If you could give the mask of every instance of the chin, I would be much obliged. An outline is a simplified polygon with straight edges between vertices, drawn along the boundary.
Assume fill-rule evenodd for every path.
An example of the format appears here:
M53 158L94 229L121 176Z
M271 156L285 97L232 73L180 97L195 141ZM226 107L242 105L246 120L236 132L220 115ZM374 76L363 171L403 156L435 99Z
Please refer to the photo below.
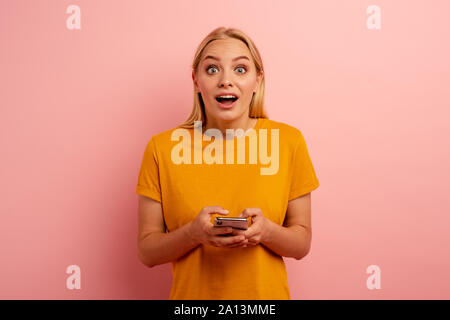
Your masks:
M232 115L231 113L225 114L220 114L220 113L217 115L215 115L216 119L219 119L223 121L232 121L238 119L238 117L237 115L233 113Z
M238 112L235 110L217 110L217 112L215 112L215 116L216 115L220 118L235 118L239 116L240 112Z

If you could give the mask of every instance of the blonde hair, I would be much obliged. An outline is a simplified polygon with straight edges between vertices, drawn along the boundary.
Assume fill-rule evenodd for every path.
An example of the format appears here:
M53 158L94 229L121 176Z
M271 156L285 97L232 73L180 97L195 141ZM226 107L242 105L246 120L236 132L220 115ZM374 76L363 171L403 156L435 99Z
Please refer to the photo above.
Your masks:
M197 73L198 68L202 54L208 44L213 41L231 38L241 40L248 48L253 58L254 63L256 67L257 75L264 71L261 56L253 41L243 32L234 28L219 27L208 34L200 44L197 49L194 58L192 66L193 71ZM205 106L200 93L196 93L195 86L194 87L194 93L193 106L190 116L178 127L189 128L194 128L194 121L202 121L203 126L206 122ZM259 88L252 98L249 108L249 118L268 118L267 114L264 107L265 78L264 73Z

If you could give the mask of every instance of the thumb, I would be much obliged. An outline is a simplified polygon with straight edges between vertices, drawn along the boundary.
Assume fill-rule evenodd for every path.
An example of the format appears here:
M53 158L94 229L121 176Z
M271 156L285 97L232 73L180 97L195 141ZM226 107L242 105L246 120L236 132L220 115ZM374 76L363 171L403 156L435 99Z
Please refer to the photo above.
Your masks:
M245 212L243 212L238 216L242 218L247 218L248 216L249 215Z
M219 214L226 215L230 212L228 210L221 208L223 207L217 206L213 206L215 207L210 207L207 211L208 214Z
M246 219L250 218L252 219L256 217L256 213L252 211L250 211L244 210L240 215L239 217L244 218L248 218Z
M229 211L225 209L221 209L221 210L215 212L221 214L226 215L230 212Z

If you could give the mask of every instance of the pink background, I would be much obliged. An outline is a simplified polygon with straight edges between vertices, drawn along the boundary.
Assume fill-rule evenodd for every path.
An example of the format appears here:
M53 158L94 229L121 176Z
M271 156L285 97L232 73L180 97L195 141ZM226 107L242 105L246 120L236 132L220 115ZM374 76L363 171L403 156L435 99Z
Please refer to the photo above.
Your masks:
M171 264L147 268L137 259L137 196L135 192L138 172L146 144L152 135L175 126L186 118L191 109L192 93L190 67L195 49L205 35L218 26L237 27L248 33L261 51L266 71L266 102L270 118L298 127L304 135L321 185L312 195L313 238L311 252L303 260L286 259L292 299L450 299L450 199L448 195L449 171L450 101L450 2L446 0L296 1L252 0L135 1L89 0L0 0L0 7L0 214L0 299L167 299L171 284ZM66 289L66 268L73 264L81 267L81 290ZM66 8L73 3L81 8L81 30L68 30ZM369 30L366 26L368 5L378 5L381 9L381 30ZM366 267L377 264L381 269L381 290L368 290Z

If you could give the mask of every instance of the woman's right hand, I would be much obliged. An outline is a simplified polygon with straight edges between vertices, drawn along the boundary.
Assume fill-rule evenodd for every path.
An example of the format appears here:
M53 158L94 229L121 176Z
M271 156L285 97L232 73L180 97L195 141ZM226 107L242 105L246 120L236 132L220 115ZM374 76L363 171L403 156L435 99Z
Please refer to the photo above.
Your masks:
M228 211L219 206L206 206L201 210L195 219L191 221L188 233L190 237L194 242L218 247L225 247L229 248L246 246L248 240L246 240L244 235L240 235L220 236L227 234L232 234L233 229L230 227L214 227L210 220L211 220L211 214L220 214L225 215L229 213Z

